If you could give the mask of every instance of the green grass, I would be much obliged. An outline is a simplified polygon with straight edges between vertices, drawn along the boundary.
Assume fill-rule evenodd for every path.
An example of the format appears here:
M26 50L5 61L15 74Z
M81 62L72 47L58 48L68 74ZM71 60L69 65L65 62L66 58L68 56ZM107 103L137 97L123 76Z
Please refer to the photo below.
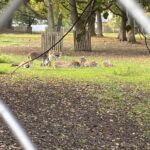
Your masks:
M40 34L0 34L0 47L11 46L15 46L13 47L18 46L38 46L35 44L40 43ZM40 46L40 45L41 44L37 45Z
M130 104L133 100L132 93L139 95L138 94L137 87L142 91L146 92L150 90L150 58L145 56L137 57L108 57L112 62L114 66L110 68L104 68L102 62L107 58L103 56L95 57L91 57L87 57L88 60L93 60L98 62L99 66L95 68L90 68L68 69L56 69L44 67L40 67L40 61L35 61L32 68L28 69L20 68L14 75L14 80L20 80L24 78L32 79L37 77L43 80L53 79L53 78L66 80L90 82L96 84L107 86L106 90L102 93L97 90L95 96L99 101L100 105L105 104L105 111L110 110L119 110L120 108L124 108L126 104ZM40 46L40 35L21 34L17 35L11 34L0 34L0 46ZM131 106L131 110L129 111L129 115L137 118L141 123L141 120L147 123L150 123L150 102L148 98L143 96L143 101L138 102ZM0 75L11 73L15 68L10 66L13 63L18 63L22 61L26 60L26 57L14 55L8 55L0 54ZM133 86L129 94L124 95L124 91L122 91L122 86ZM68 61L73 60L77 60L80 58L78 57L63 56L62 59ZM116 37L116 34L112 34L108 33L109 34L103 34L107 37ZM69 37L73 36L70 33ZM136 98L133 99L136 100Z
M93 68L66 69L54 69L51 67L40 67L40 61L35 61L32 68L28 69L20 68L13 76L16 81L24 79L28 79L39 78L42 80L46 81L54 78L58 80L67 80L89 82L95 84L99 84L105 87L103 92L99 91L93 92L100 106L100 113L104 113L107 111L117 111L130 108L128 111L128 116L132 117L141 123L148 124L150 123L150 102L148 98L143 93L141 100L137 101L136 97L139 93L138 89L144 93L150 90L150 63L149 58L133 58L131 59L127 58L121 59L123 58L111 58L112 63L113 61L114 66L110 68L106 68L102 66L102 61L106 58L102 57L88 57L89 60L94 60L99 63L99 67ZM8 55L1 55L0 58L4 60L7 58L5 62L0 63L0 74L9 73L16 68L12 67L10 62L14 63L19 62L26 58L22 56ZM79 57L72 57L66 56L61 59L68 60L79 59ZM129 86L129 92L125 93L124 89L128 89Z
M101 57L88 57L88 60L94 60L98 62L99 66L95 68L89 68L69 69L64 69L66 68L60 69L54 69L51 67L49 68L45 67L40 67L40 61L38 61L34 62L33 67L29 69L24 69L22 68L17 71L17 73L25 74L32 77L38 76L41 78L51 78L55 77L63 79L70 79L75 80L90 81L95 83L108 82L112 81L112 80L131 83L135 83L138 84L138 83L149 86L150 80L150 75L149 77L150 71L150 66L149 59L148 57L146 62L146 58L143 58L144 61L141 64L141 59L138 60L138 58L133 59L123 58L125 59L119 58L117 59L111 58L111 60L114 65L113 67L109 68L105 68L102 63L105 58ZM24 58L26 57L21 56L7 55L0 55L0 70L3 70L4 67L6 71L6 73L10 72L15 68L11 67L10 63L15 63L20 62L27 59ZM77 60L80 58L78 57L70 57L66 56L61 59L66 60Z

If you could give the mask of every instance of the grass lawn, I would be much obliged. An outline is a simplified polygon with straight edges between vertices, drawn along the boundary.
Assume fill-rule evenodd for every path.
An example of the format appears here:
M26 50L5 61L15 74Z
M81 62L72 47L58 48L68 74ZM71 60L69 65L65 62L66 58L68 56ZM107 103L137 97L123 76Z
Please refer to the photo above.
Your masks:
M114 66L109 68L104 67L102 63L106 58L104 57L96 57L88 56L87 59L92 60L98 62L98 67L92 68L88 68L68 69L54 69L51 67L40 67L40 61L35 61L33 64L32 68L28 69L21 68L15 73L18 74L26 74L26 76L30 77L51 78L70 79L75 80L90 81L95 83L108 82L112 82L117 81L143 85L144 86L148 88L149 87L150 79L150 75L149 77L150 71L150 59L145 57L137 58L113 58L112 56L111 60ZM2 74L5 73L9 73L15 69L14 67L11 67L11 63L17 63L26 60L24 56L20 56L12 55L1 54L0 57L0 71ZM61 60L79 60L80 57L63 56Z
M9 47L13 46L12 47L24 46L28 47L31 46L36 46L36 45L38 42L40 46L40 34L0 34L0 47L4 47L9 46Z
M89 68L67 69L56 69L44 67L40 67L40 61L35 61L31 69L27 69L21 68L14 74L13 79L18 80L25 78L31 79L35 78L39 78L45 81L50 79L67 80L77 81L81 82L81 81L90 83L95 84L104 85L107 87L105 92L100 94L97 90L96 98L103 97L104 102L103 102L106 106L107 104L109 109L111 107L116 109L123 107L124 103L122 100L126 98L126 103L130 103L133 97L129 97L133 94L137 94L138 98L138 90L143 92L149 93L150 87L150 58L147 56L132 57L116 56L112 56L108 58L112 61L114 66L109 68L105 68L102 63L108 56L87 56L87 60L93 60L98 62L99 66L95 68ZM27 46L29 46L36 41L36 44L40 39L40 35L25 35L27 34L20 35L16 35L10 34L8 38L5 34L0 36L0 46L8 46L15 45L16 42L17 44L20 39L19 46L24 46L30 41L31 43ZM22 61L26 60L26 56L22 56L16 55L0 54L0 73L2 76L6 74L10 77L9 75L15 68L10 66L13 63L18 63ZM145 121L149 123L150 121L150 114L149 110L150 106L150 99L143 94L141 98L141 101L136 104L132 106L132 108L129 112L130 115L136 116L136 115L140 118L145 118ZM62 59L65 60L78 60L81 56L63 56ZM132 87L128 98L128 92L125 96L123 90L122 92L122 87ZM112 34L105 34L109 36ZM134 49L137 47L133 47Z

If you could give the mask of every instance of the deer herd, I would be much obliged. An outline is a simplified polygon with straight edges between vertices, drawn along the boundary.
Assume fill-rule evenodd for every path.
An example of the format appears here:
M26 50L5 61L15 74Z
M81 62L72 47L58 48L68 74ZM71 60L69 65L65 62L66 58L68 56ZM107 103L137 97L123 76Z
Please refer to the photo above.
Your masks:
M83 55L79 60L65 61L61 60L61 56L62 54L61 52L51 51L45 54L38 58L41 59L42 57L42 61L41 66L49 66L55 68L71 68L88 67L98 67L98 63L94 61L91 61L87 60ZM33 62L32 60L36 59L41 53L37 52L32 52L28 54L28 59L29 59L28 61L24 61L18 64L12 64L12 66L14 66L26 68L30 68L32 66ZM107 60L103 61L103 66L106 67L112 67L113 65L111 61L110 60Z

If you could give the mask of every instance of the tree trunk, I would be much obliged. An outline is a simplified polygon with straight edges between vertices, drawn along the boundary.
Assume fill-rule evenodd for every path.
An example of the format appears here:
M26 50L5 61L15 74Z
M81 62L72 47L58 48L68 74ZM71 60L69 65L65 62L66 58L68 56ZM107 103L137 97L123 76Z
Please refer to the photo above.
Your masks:
M62 14L59 14L57 24L57 32L60 32L61 31L62 23Z
M127 41L126 32L126 27L127 19L126 12L122 10L121 23L120 29L118 37L120 41Z
M91 17L90 21L89 22L88 26L91 36L96 36L95 27L95 14L96 16L95 12Z
M51 0L46 0L47 4L48 18L48 27L51 33L54 29L54 19L53 8Z
M102 21L101 12L100 11L96 11L96 23L97 29L97 33L96 33L98 37L103 37L103 32Z
M11 18L10 18L5 25L5 29L12 29L12 23L13 19Z
M75 51L91 51L91 37L90 32L86 32L86 31L82 33L77 31L74 31L74 47Z
M135 31L134 26L135 28L134 23L134 19L130 16L128 16L129 26L130 24L131 29L128 33L128 37L127 38L128 42L135 43L136 41L135 35Z
M72 24L74 24L78 18L78 14L77 10L76 1L74 0L70 0L70 6L71 14L71 18ZM79 23L77 23L74 28L75 31Z
M89 31L86 30L86 18L84 18L90 15L88 14L84 16L78 21L79 22L75 25L74 32L74 49L77 51L91 51L91 36L89 32ZM70 5L71 15L71 19L73 24L77 21L78 17L78 13L76 4L76 0L70 0ZM90 13L89 10L88 13Z

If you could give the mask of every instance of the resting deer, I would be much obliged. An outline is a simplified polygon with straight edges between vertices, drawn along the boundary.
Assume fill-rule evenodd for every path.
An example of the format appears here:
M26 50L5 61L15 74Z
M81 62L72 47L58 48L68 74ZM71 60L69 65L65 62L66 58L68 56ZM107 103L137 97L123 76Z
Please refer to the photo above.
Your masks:
M86 67L97 67L98 64L94 61L86 61L88 60L84 57L81 57L80 60L81 66Z
M79 68L81 66L80 62L76 61L66 62L68 61L56 61L54 65L54 68Z
M112 67L113 65L110 60L107 60L103 61L104 68L105 67Z
M30 68L32 65L32 63L31 62L24 61L18 64L13 64L10 66L15 67Z

